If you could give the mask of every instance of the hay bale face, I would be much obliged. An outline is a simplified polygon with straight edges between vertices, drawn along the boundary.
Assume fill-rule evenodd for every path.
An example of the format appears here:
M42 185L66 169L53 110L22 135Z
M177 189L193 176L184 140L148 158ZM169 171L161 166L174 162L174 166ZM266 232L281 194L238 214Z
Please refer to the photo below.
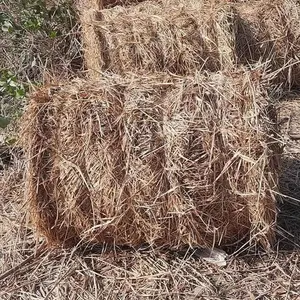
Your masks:
M153 2L147 1L134 6L126 7L119 6L112 9L97 11L88 9L83 11L81 19L83 31L86 64L92 78L99 78L100 72L107 71L122 74L126 72L156 72L165 71L180 75L192 74L197 70L205 70L216 71L225 66L228 68L234 64L234 41L233 28L234 16L230 7L210 4L200 1L191 1L183 6L173 1Z
M69 246L81 241L137 246L146 243L154 246L177 248L183 245L201 246L228 245L245 238L254 243L259 243L267 247L274 237L273 228L276 219L275 204L272 190L276 188L277 168L274 149L275 142L270 136L273 130L268 113L269 106L266 95L250 72L230 75L222 74L182 78L162 77L135 77L124 79L105 77L100 81L92 83L80 80L60 87L58 91L50 94L42 90L33 95L25 116L24 137L29 162L27 174L27 198L31 206L30 211L37 227L48 239L49 243Z
M286 88L299 87L300 83L300 64L299 60L300 46L300 6L298 1L290 0L280 0L271 2L260 1L249 4L247 3L236 5L237 14L240 15L236 22L237 26L236 38L237 44L236 48L240 63L249 64L260 62L265 63L270 72L273 72L273 82L282 85Z

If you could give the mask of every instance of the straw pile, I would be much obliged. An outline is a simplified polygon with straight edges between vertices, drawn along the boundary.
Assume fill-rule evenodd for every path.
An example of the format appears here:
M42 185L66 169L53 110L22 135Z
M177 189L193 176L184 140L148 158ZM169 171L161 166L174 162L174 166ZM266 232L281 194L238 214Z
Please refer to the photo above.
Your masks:
M23 136L29 162L27 173L27 195L33 220L40 231L53 244L73 245L80 240L121 245L137 246L145 243L155 246L179 247L184 244L206 246L227 245L246 238L267 247L274 237L273 227L276 217L274 197L272 193L277 181L277 165L275 144L271 137L273 128L267 96L261 87L260 80L251 72L237 72L230 75L223 73L191 76L184 78L163 75L151 76L113 77L104 76L97 82L78 80L51 90L42 89L32 96L29 107L24 117L24 129Z
M300 48L300 8L299 1L293 0L279 0L275 1L252 1L250 3L239 4L236 6L239 17L236 36L237 46L237 55L240 59L240 63L249 64L256 63L259 61L262 63L267 62L267 66L273 74L275 83L279 83L290 88L300 85L300 62L299 58Z
M234 28L234 15L230 6L191 0L183 5L174 1L151 2L147 1L130 7L118 6L111 9L100 10L90 9L83 10L81 17L83 32L86 64L92 78L99 78L101 72L106 71L122 74L128 72L140 73L165 71L180 75L192 74L197 70L217 71L225 67L230 68L235 64L234 49L234 36L232 32Z

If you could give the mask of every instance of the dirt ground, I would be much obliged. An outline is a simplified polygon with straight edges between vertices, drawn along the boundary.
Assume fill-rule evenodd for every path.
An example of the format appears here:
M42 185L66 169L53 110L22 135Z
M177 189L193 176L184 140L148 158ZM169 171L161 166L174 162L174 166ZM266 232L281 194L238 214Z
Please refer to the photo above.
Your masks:
M283 195L279 195L279 235L283 238L281 239L283 247L294 248L294 247L299 248L300 242L300 159L300 97L296 95L291 95L283 101L279 102L278 109L278 121L279 121L282 138L285 144L284 153L281 164L282 170L279 183L280 184L279 191L286 197L280 197Z
M76 249L66 250L58 249L51 251L44 250L42 238L35 235L31 228L22 199L24 188L24 162L18 160L6 170L2 171L0 182L1 188L0 217L0 299L47 299L73 299L218 299L300 299L300 264L299 260L300 236L300 136L300 99L293 96L278 104L278 121L283 139L286 144L282 161L282 171L280 179L280 193L278 197L279 218L278 223L278 241L271 253L255 252L243 252L238 255L229 256L226 267L219 267L202 260L195 251L173 253L150 250L134 251L130 250L95 248L81 253Z

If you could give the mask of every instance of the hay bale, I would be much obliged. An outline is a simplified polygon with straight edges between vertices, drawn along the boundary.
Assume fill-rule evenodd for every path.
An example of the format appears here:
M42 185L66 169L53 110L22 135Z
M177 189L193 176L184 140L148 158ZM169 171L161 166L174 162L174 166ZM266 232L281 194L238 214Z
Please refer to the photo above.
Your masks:
M229 4L222 1L199 1L189 0L183 4L181 0L163 0L154 2L148 1L128 7L116 7L102 10L95 3L82 9L81 17L86 65L92 78L98 78L101 72L108 71L116 73L166 71L180 75L192 74L196 70L203 70L216 71L239 65L263 64L265 68L273 77L272 83L279 84L288 89L299 87L300 83L300 6L297 0L256 1L238 2Z
M86 64L92 78L98 78L101 72L106 71L122 74L128 72L144 73L165 71L179 75L191 74L197 70L206 70L215 71L233 66L235 62L234 51L234 14L229 5L214 4L200 1L190 1L183 5L179 2L166 0L161 2L149 1L143 2L134 6L126 7L119 6L112 9L98 11L89 9L83 10L81 18L83 33Z
M236 48L240 63L246 64L261 63L267 63L266 66L273 74L274 78L273 82L290 88L295 87L300 85L300 62L299 58L300 48L300 8L299 1L293 0L279 0L275 1L251 1L250 3L236 4L235 8L239 17L236 22L237 26L236 39L237 44Z
M40 232L48 238L49 243L72 245L80 240L134 246L146 243L157 246L179 247L184 244L205 246L228 245L246 238L267 247L274 237L273 225L276 219L275 201L272 192L277 184L276 143L271 135L274 128L270 118L268 98L257 78L250 72L239 71L230 75L225 73L201 75L183 78L159 75L151 77L134 76L123 78L105 76L98 82L78 80L50 91L42 89L33 95L24 118L23 137L29 163L27 173L27 195L33 220Z

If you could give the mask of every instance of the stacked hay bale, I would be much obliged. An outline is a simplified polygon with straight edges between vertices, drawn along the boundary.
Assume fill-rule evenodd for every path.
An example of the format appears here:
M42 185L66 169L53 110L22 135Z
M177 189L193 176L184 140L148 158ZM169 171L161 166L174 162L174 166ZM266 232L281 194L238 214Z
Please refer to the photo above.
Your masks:
M52 244L75 245L79 240L122 245L136 246L146 243L155 246L179 247L186 244L212 247L216 245L229 245L247 237L254 243L259 243L267 247L274 237L273 227L276 217L275 201L271 191L276 187L276 160L274 156L273 122L270 118L268 98L257 79L252 72L238 72L230 74L220 73L175 78L164 75L134 77L103 76L100 81L92 82L81 80L64 85L52 94L43 89L33 96L27 113L24 136L30 159L28 173L28 196L36 225Z
M295 0L259 1L252 1L233 3L228 4L223 1L198 1L190 0L183 3L179 0L163 0L159 1L148 1L132 6L119 6L112 9L99 10L99 5L93 5L91 9L84 9L81 19L84 35L84 44L86 64L92 78L98 78L103 71L122 72L166 71L182 75L190 73L200 69L214 71L227 68L238 64L247 65L260 64L273 74L273 83L280 84L287 88L299 87L300 69L299 57L300 21L300 4Z
M234 51L234 41L232 32L234 28L233 12L230 6L216 5L199 1L193 1L179 5L170 1L156 2L147 1L138 5L128 7L120 6L110 9L98 11L94 10L85 10L82 16L82 25L84 33L84 43L86 64L92 78L99 78L101 72L127 73L131 71L136 73L155 72L164 71L179 75L191 74L198 70L206 70L215 71L233 66L235 62Z
M274 241L274 225L276 221L276 207L273 191L277 189L278 145L276 138L276 118L263 83L271 81L263 73L235 67L242 63L253 63L260 58L242 60L244 40L237 42L236 38L242 36L238 10L243 10L241 4L227 5L222 2L188 1L183 6L179 0L165 0L103 9L104 2L94 0L81 13L86 64L89 70L89 80L83 79L64 84L50 91L42 89L32 96L25 118L23 135L28 157L27 194L33 219L38 229L47 237L50 244L74 245L80 241L136 246L146 243L151 245L177 248L183 245L214 247L234 244L244 240L267 247Z

